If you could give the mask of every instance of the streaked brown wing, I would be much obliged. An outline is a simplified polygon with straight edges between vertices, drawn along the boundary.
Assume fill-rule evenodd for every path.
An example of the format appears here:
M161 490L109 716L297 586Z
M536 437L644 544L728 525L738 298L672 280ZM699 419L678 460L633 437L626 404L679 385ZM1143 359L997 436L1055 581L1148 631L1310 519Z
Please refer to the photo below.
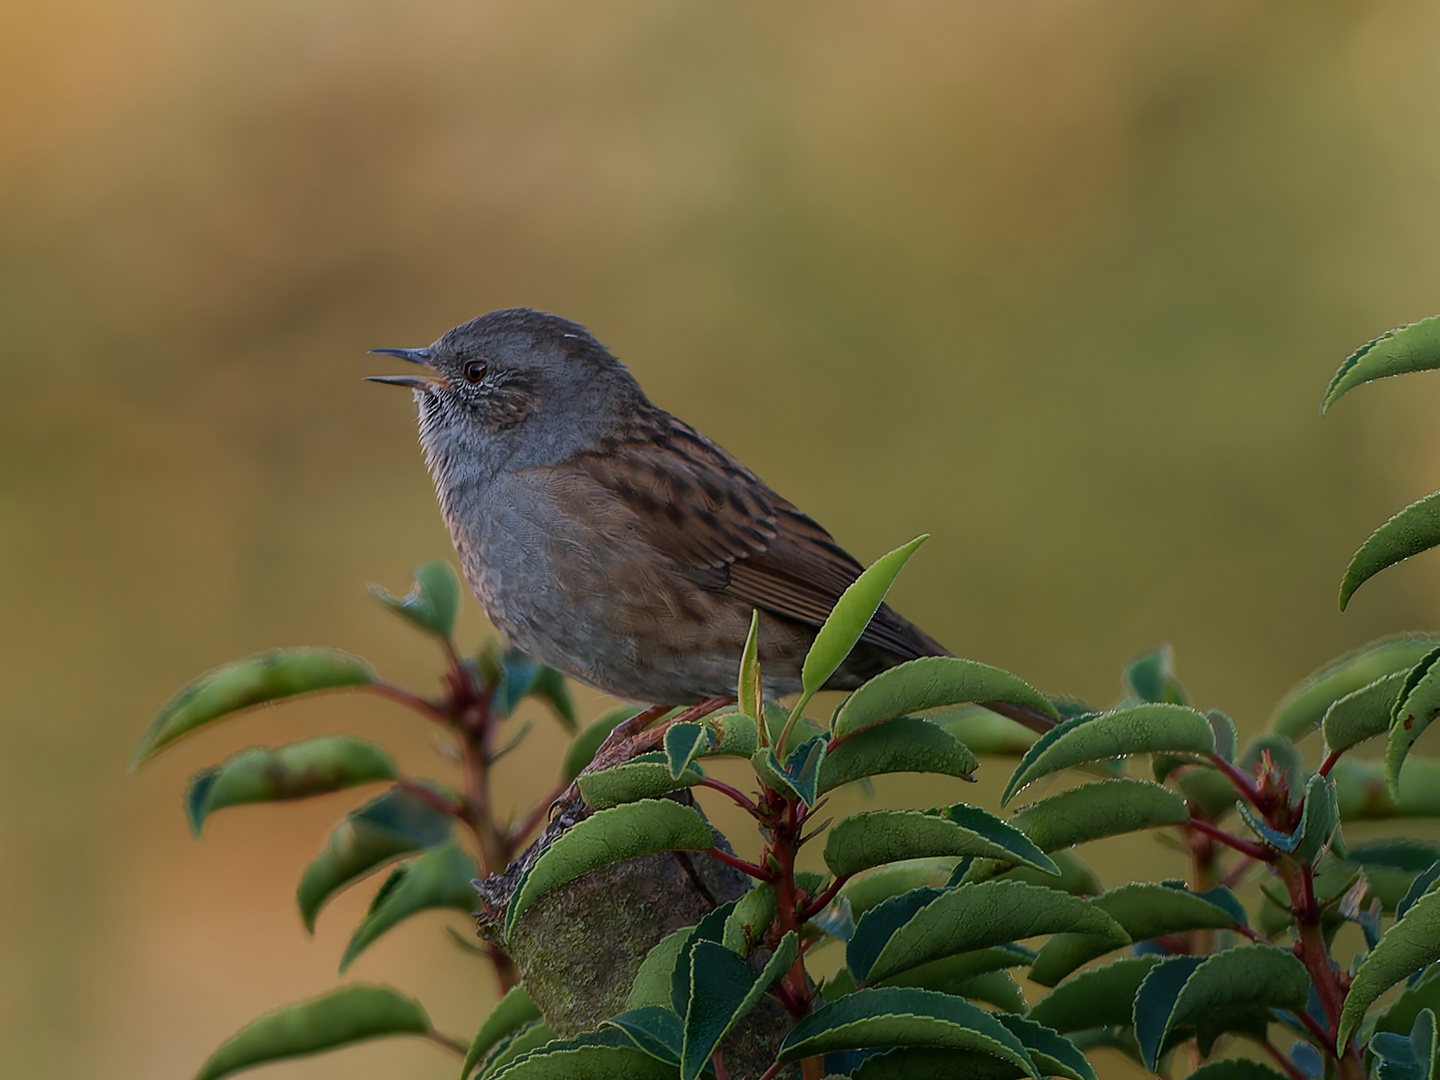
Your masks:
M582 455L573 462L634 511L644 540L678 563L700 586L729 594L757 607L817 627L863 568L820 526L774 492L723 449L677 419L659 410L638 418L622 436L610 440L597 452ZM907 658L944 653L940 646L887 607L881 608L862 639Z

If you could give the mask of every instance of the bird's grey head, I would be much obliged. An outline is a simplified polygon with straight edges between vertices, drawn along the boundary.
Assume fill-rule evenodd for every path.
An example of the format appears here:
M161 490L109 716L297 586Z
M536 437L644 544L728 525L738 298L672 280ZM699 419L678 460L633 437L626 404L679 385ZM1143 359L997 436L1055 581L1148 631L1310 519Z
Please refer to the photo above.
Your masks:
M372 352L396 356L428 368L424 375L374 376L371 380L412 388L419 410L421 440L433 469L459 461L483 471L562 460L588 444L606 419L634 408L644 399L629 372L584 326L547 313L524 308L496 310L448 331L430 346L419 349L376 349Z

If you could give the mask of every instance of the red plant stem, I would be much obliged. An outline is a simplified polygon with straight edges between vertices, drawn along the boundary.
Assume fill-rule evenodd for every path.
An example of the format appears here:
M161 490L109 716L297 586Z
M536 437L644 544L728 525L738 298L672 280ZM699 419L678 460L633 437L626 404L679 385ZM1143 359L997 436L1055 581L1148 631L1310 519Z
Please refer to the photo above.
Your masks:
M728 1074L724 1065L722 1052L718 1047L711 1058L716 1080L728 1080Z
M1331 750L1317 771L1319 775L1327 777L1341 757L1345 753L1345 749Z
M718 848L713 847L704 853L719 861L735 868L758 880L770 882L775 880L775 875L765 868L748 862Z
M806 906L802 915L803 920L809 920L822 911L832 902L849 879L850 875L839 876L818 898Z
M697 783L696 786L708 788L726 795L735 803L742 808L753 814L759 809L754 802L734 787L712 778L706 777Z
M451 816L463 821L467 818L466 810L459 802L447 799L416 779L401 776L396 782L396 786L405 791L438 812Z
M518 848L546 817L556 801L560 799L568 789L568 785L561 783L544 798L518 823L508 831L508 841L512 848Z
M1190 818L1188 826L1255 860L1269 862L1275 858L1270 852L1258 845L1231 834L1199 818Z
M1251 805L1263 811L1268 808L1262 805L1262 799L1255 782L1242 771L1219 755L1205 753L1204 757L1232 782L1235 787Z
M432 1042L450 1051L463 1058L468 1052L469 1046L454 1038L434 1030L423 1032L423 1036Z
M1307 1080L1306 1075L1285 1055L1267 1039L1255 1040L1286 1073L1293 1080Z
M380 680L373 683L367 684L361 688L378 695L403 704L435 720L448 723L450 718L441 706L432 701L394 684Z
M760 1077L759 1080L773 1080L784 1066L781 1063L777 1062L771 1065Z
M1328 1051L1333 1041L1324 1027L1307 1011L1303 1010L1295 1014L1310 1033L1319 1048Z

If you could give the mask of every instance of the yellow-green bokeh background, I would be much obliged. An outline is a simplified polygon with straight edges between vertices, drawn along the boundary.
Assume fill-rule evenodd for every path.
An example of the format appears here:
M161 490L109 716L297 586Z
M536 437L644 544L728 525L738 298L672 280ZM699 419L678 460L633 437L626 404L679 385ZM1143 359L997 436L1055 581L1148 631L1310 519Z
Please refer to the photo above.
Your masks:
M896 589L897 605L960 654L1006 666L1051 691L1109 700L1125 659L1167 639L1196 697L1257 729L1277 695L1323 659L1385 632L1435 624L1439 563L1427 558L1369 583L1343 617L1333 601L1344 561L1374 525L1440 483L1433 415L1440 384L1419 377L1361 390L1321 423L1315 405L1347 350L1390 326L1440 311L1440 10L1421 2L1144 4L1114 0L853 3L537 2L10 0L0 10L0 612L0 1074L19 1077L187 1078L221 1038L264 1009L326 989L367 888L334 903L307 940L292 906L293 883L347 799L219 814L199 844L185 834L178 798L189 773L243 746L343 728L386 739L415 770L436 761L421 722L371 701L331 699L246 718L194 738L135 776L124 765L149 716L179 684L215 663L277 644L335 644L423 687L437 668L434 652L365 597L367 579L402 590L415 563L449 553L402 395L358 381L386 367L365 348L422 344L483 310L523 302L586 322L629 363L653 398L720 440L866 560L923 530L934 534ZM431 914L383 939L353 970L420 996L446 1030L469 1036L492 990ZM275 1068L272 1077L451 1077L453 1062L412 1039ZM502 795L517 802L552 775L556 730L541 718ZM955 796L954 785L903 783L881 795L933 801ZM486 632L473 604L463 618L467 643Z

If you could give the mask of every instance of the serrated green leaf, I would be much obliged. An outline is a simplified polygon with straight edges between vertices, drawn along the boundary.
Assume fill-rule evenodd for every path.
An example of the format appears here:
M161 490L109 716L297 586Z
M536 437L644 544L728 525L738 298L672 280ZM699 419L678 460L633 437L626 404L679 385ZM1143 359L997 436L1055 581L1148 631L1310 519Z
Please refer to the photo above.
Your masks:
M857 965L853 956L847 956L847 964L860 982L875 983L905 970L946 957L1045 934L1073 932L1102 936L1121 945L1130 940L1121 926L1091 901L1052 889L1010 881L995 881L951 887L916 911L887 940L867 970Z
M598 810L647 799L655 799L667 793L699 783L705 775L696 765L689 768L678 778L672 777L670 769L661 752L653 752L608 769L582 774L577 779L578 787L587 805Z
M1044 1076L1064 1077L1068 1080L1098 1080L1093 1068L1079 1048L1052 1029L1025 1017L1010 1014L997 1016L998 1020L1019 1037Z
M1002 1011L1014 1012L1023 1011L1025 1007L1024 994L1016 980L1004 970L992 970L954 984L949 988L934 987L950 994L991 1005ZM894 981L888 981L883 985L917 985L907 982L902 984Z
M131 769L137 767L180 738L212 722L253 707L316 692L371 684L378 678L368 662L334 650L299 648L262 653L212 670L186 686L157 715L132 756Z
M969 952L957 954L911 968L882 980L885 986L910 986L967 996L972 996L962 992L962 988L979 976L1006 969L1029 965L1036 956L1032 950L1013 944L1006 944Z
M487 1054L504 1038L528 1023L541 1018L540 1010L524 987L518 984L509 990L496 1004L481 1025L471 1044L463 1064L459 1080L467 1080Z
M1440 713L1440 669L1435 665L1440 659L1440 647L1424 656L1408 673L1398 692L1391 714L1385 758L1387 786L1393 800L1398 794L1400 769L1414 744L1429 725Z
M881 866L851 879L841 889L839 894L849 902L854 917L858 919L885 900L920 887L939 887L946 884L957 860L951 857L906 860Z
M1440 817L1440 760L1410 755L1402 766L1398 801L1388 791L1384 762L1344 758L1336 764L1330 775L1336 786L1337 802L1342 822L1393 817Z
M1070 851L1058 850L1048 854L1060 871L1059 877L1023 865L994 875L996 880L1013 880L1058 889L1073 895L1091 897L1099 895L1103 890L1098 877L1093 870Z
M778 903L773 889L769 884L762 882L756 884L737 900L725 924L722 940L725 947L740 956L747 957L765 936L778 913Z
M313 932L315 917L322 906L338 892L399 857L443 844L451 836L453 820L410 792L396 787L349 814L331 834L324 850L307 866L297 889L297 901L306 930Z
M1145 1065L1153 1071L1171 1033L1188 1026L1197 1026L1202 1054L1208 1053L1209 1045L1219 1033L1238 1028L1248 1031L1266 1022L1266 1009L1304 1010L1311 984L1303 964L1289 951L1263 945L1242 945L1203 957L1182 956L1166 958L1145 977L1135 998L1134 1027Z
M946 731L928 720L914 717L902 717L868 728L837 742L827 755L820 769L818 791L822 793L857 779L883 774L908 772L945 774L971 781L978 763L970 750Z
M1342 612L1359 586L1380 571L1440 544L1440 492L1435 492L1407 506L1379 527L1364 543L1352 558L1343 577L1339 594L1339 605Z
M1319 727L1327 710L1338 700L1368 685L1383 676L1409 669L1440 642L1440 637L1426 634L1405 634L1374 641L1335 660L1309 675L1285 695L1271 717L1270 726L1273 732L1291 739L1298 739Z
M1440 959L1440 892L1433 891L1423 896L1383 934L1378 944L1367 955L1355 973L1344 1003L1338 1033L1338 1044L1342 1047L1347 1045L1370 1006L1388 989L1415 972Z
M709 748L709 738L705 728L701 723L674 723L666 729L664 736L664 751L671 778L677 780L686 772L693 761Z
M426 1034L431 1026L424 1009L416 1002L386 987L358 983L269 1013L247 1025L221 1045L200 1069L195 1080L212 1080L265 1063L322 1052L377 1037L400 1034Z
M1412 985L1408 986L1394 1002L1376 1016L1374 1026L1375 1032L1408 1033L1422 1010L1429 1009L1433 1012L1440 1011L1440 969L1434 969L1428 972Z
M1230 929L1236 925L1233 914L1205 897L1185 890L1152 883L1132 883L1105 893L1091 901L1117 922L1133 942L1143 942L1165 935L1203 929ZM1054 934L1041 948L1030 971L1030 978L1041 985L1052 986L1087 962L1117 947L1111 939L1075 933Z
M1031 1008L1029 1017L1062 1033L1132 1024L1135 998L1141 984L1150 971L1162 958L1155 954L1117 960L1104 966L1083 971L1067 979Z
M369 585L370 592L386 607L419 628L447 642L452 636L459 605L460 589L458 578L449 564L443 561L433 561L423 565L416 570L411 591L403 597L396 597L378 585Z
M777 1060L784 1063L832 1052L873 1047L912 1046L981 1052L1020 1067L1026 1075L1039 1079L1039 1073L1021 1041L993 1016L961 999L931 991L889 987L862 989L831 1002L797 1023L783 1042Z
M1052 852L1095 839L1143 829L1182 824L1190 819L1184 799L1179 794L1153 782L1131 779L1112 779L1084 785L1064 791L1016 811L1010 821L1043 851Z
M627 1010L635 1010L653 1006L671 1008L672 977L681 954L692 943L695 926L679 928L668 934L649 950L632 983L626 1005Z
M1214 752L1214 734L1206 717L1192 709L1172 704L1146 704L1089 717L1083 716L1066 722L1042 737L1022 760L1002 796L1002 805L1009 802L1018 791L1039 779L1062 769L1090 762L1144 753L1205 754Z
M758 736L759 728L755 720L741 713L728 713L707 717L704 721L705 726L711 734L711 746L702 756L735 756L749 758L755 753L759 746Z
M847 877L862 870L900 860L947 856L982 856L1030 866L1058 874L1058 868L1022 832L977 807L960 804L943 811L874 811L854 815L833 826L827 839L824 856L826 864L837 877Z
M693 949L695 943L700 941L723 942L726 925L736 906L738 901L729 901L710 911L689 929L688 938L678 951L671 977L669 1007L678 1015L682 1017L688 1013L692 983Z
M518 918L534 903L551 890L589 871L643 855L672 850L708 850L715 843L711 827L696 810L667 799L647 799L596 812L567 830L538 857L510 902L506 920L507 939Z
M755 976L746 962L719 943L700 941L693 946L689 1005L684 1022L684 1041L681 1057L681 1080L698 1080L723 1038L757 1003L770 986L788 970L799 953L799 937L791 930L782 939L760 973Z
M802 664L802 693L791 713L791 725L812 696L817 693L839 668L859 641L905 563L929 535L922 535L876 560L846 589L821 627Z
M1327 749L1331 751L1343 751L1376 735L1387 734L1397 697L1405 681L1408 672L1403 670L1379 678L1373 682L1336 700L1325 713L1322 724Z
M960 703L994 701L1021 705L1058 720L1059 715L1051 701L1029 684L1008 672L976 661L952 657L926 657L897 665L871 679L848 698L834 716L833 732L839 740L865 729L908 714Z
M1343 362L1328 386L1321 407L1322 416L1340 396L1357 386L1383 378L1440 367L1440 316L1433 316L1391 330L1360 347Z
M977 755L1022 756L1039 737L1037 733L1010 719L977 705L965 705L950 709L939 710L928 717L931 721L944 729Z
M564 1040L552 1040L516 1058L513 1063L483 1075L483 1080L572 1080L580 1076L588 1080L675 1080L675 1066L659 1060L637 1047L624 1031L611 1027Z
M242 751L192 777L184 801L192 834L198 837L209 814L226 807L260 802L293 800L336 791L376 781L395 779L399 773L391 756L377 744L351 736L338 734L318 737L272 749L253 747Z
M635 1046L659 1060L679 1069L684 1038L684 1025L680 1017L667 1007L650 1006L630 1010L602 1022L602 1026L613 1026L624 1032Z
M578 733L572 740L567 750L562 766L562 775L567 783L574 781L593 760L598 749L617 725L640 711L634 706L623 706L607 712Z
M523 1026L501 1040L491 1054L478 1075L477 1080L490 1080L518 1060L546 1046L555 1040L555 1035L543 1018Z
M910 921L918 912L944 894L944 889L930 886L921 886L883 900L858 919L855 929L846 947L846 967L857 981L864 981L876 959L895 932Z
M340 965L341 974L368 945L407 918L421 911L437 908L449 908L468 913L476 908L476 893L472 882L478 875L476 863L452 841L430 850L397 868L349 941Z

